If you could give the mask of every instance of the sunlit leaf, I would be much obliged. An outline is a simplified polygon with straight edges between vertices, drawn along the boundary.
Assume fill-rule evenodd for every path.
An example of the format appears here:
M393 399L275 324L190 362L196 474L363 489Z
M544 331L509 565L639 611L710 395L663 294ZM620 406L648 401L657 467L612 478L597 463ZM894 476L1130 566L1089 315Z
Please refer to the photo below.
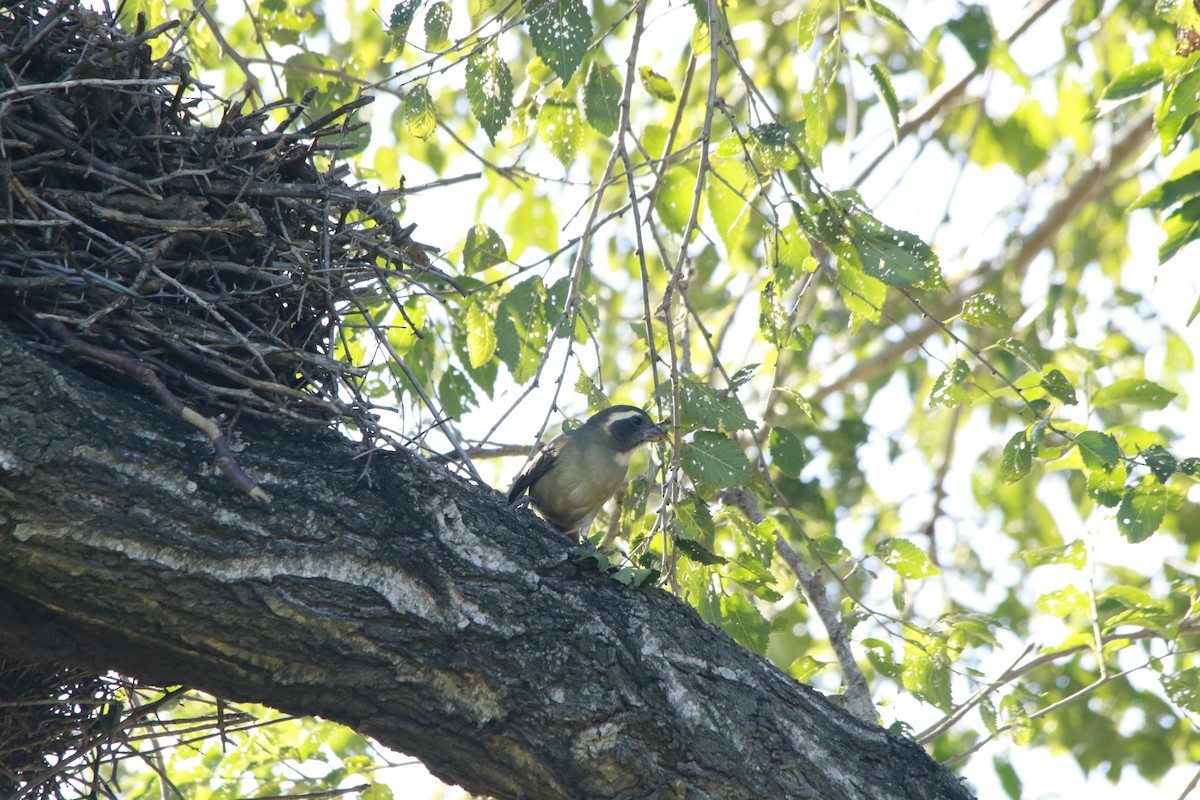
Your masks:
M1052 369L1042 378L1041 385L1047 393L1068 405L1077 405L1075 388L1062 372L1056 369Z
M674 102L677 98L676 92L668 80L648 66L640 66L639 71L639 76L643 86L654 98L668 102Z
M748 418L742 405L734 393L721 392L691 378L683 377L681 382L680 401L681 423L687 427L705 428L710 430L730 432L754 428L755 424Z
M1026 431L1022 430L1012 436L1005 446L1003 450L1000 472L1000 480L1005 483L1014 483L1024 478L1030 473L1032 466L1032 446L1027 437Z
M542 105L538 115L537 125L539 137L553 155L566 167L570 165L583 139L583 122L581 113L573 101L566 97L560 95Z
M936 379L930 395L929 402L931 407L942 406L951 407L971 402L970 395L965 384L970 378L970 368L963 359L956 359L954 363L947 367Z
M976 327L990 327L1004 329L1011 327L1011 319L1001 306L995 296L990 293L981 293L970 296L964 303L960 318L965 322Z
M713 488L723 488L740 485L750 478L750 467L743 449L736 441L725 435L706 431L695 433L693 441L683 443L681 461L684 471L691 479Z
M1168 500L1166 489L1159 484L1143 482L1127 488L1125 494L1116 510L1117 527L1129 542L1136 543L1143 541L1153 534L1161 524L1165 515Z
M1176 397L1176 393L1166 389L1154 382L1146 379L1122 379L1102 387L1095 392L1090 400L1095 407L1106 407L1125 405L1151 409L1162 409Z
M424 24L426 36L426 46L428 50L436 52L443 50L449 45L448 31L453 17L451 6L446 2L436 2L427 10Z
M436 113L432 98L424 84L418 84L410 89L405 96L404 104L406 126L409 134L423 140L429 137L436 128Z
M592 34L592 21L583 0L522 0L530 39L536 52L554 71L565 84L572 76L581 64Z
M905 580L917 580L941 574L941 570L933 564L926 552L907 540L889 537L880 542L875 549L875 555Z
M482 271L508 260L508 254L504 243L499 234L487 225L481 223L473 226L468 233L463 252L464 269L467 274L471 274Z
M1076 445L1078 446L1085 466L1089 468L1110 467L1117 464L1120 456L1120 450L1115 439L1111 435L1089 430L1081 433L1075 438Z
M495 144L496 136L510 117L513 107L513 80L507 64L499 55L495 42L491 41L471 54L467 61L466 76L467 96L473 114L491 141Z

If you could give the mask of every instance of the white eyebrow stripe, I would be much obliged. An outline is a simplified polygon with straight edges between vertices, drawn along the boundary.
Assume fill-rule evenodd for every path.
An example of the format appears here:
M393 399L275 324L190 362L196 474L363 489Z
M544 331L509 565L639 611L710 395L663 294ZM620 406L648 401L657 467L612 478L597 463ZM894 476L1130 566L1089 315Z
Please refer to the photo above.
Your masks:
M643 412L630 410L632 411L624 411L614 414L605 422L605 429L611 431L612 426L621 421L640 418L644 416Z

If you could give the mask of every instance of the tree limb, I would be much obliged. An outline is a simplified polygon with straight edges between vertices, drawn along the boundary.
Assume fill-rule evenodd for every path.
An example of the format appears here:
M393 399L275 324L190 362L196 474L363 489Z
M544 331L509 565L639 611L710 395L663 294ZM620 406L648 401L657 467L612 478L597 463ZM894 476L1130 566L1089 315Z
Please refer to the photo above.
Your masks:
M351 442L306 428L274 428L252 419L236 430L240 460L269 486L277 500L269 509L240 494L205 464L212 456L206 440L153 403L37 356L34 347L0 328L0 653L121 672L164 685L187 684L224 697L337 720L422 760L441 779L499 798L968 798L968 792L915 743L864 724L700 620L692 608L656 588L623 586L574 557L572 547L526 514L510 512L496 493L461 482L408 453L375 453L369 485Z

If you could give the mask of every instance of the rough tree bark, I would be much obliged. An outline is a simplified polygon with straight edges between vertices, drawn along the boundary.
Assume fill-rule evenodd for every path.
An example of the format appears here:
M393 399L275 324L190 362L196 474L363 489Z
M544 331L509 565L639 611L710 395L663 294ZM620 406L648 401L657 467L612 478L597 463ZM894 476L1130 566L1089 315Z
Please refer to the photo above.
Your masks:
M969 793L915 744L860 722L706 624L687 605L655 588L628 588L572 559L572 547L526 512L509 512L497 494L465 484L407 453L378 453L369 464L337 436L242 421L240 461L276 498L267 508L240 494L209 467L209 444L192 429L131 389L95 380L44 355L0 327L0 653L115 670L159 684L187 684L221 696L334 719L424 761L439 778L498 798L871 798L967 798Z

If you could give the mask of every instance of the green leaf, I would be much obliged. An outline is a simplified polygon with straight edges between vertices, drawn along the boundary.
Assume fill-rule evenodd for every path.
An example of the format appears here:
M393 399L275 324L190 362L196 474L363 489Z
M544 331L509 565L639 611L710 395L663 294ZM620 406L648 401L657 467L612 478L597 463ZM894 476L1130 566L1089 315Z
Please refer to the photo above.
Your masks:
M1103 507L1114 508L1118 506L1125 494L1125 483L1127 472L1123 465L1118 465L1110 469L1093 469L1088 473L1086 490L1088 495L1095 502Z
M888 72L878 63L867 64L860 58L855 58L866 67L876 94L888 112L892 127L894 144L898 144L899 140L900 116L900 105Z
M583 0L524 0L523 7L527 15L527 24L531 41L537 54L551 67L565 85L581 64L592 34L592 21Z
M779 298L776 296L774 282L768 281L759 293L759 331L768 341L778 349L782 349L788 336L788 316Z
M837 269L837 285L845 303L851 314L851 329L856 330L863 321L879 322L883 304L886 298L886 284L871 277L843 258L839 258Z
M495 317L483 302L476 300L469 306L467 316L467 342L469 358L471 366L477 368L489 361L493 357L497 346L496 323Z
M727 559L714 553L701 543L692 539L680 537L676 540L676 545L681 553L689 559L703 565L710 566L721 565L727 563Z
M1075 388L1061 371L1053 369L1045 375L1041 383L1042 388L1049 394L1067 405L1077 405Z
M1196 457L1189 457L1181 460L1179 466L1180 472L1190 477L1195 476L1200 472L1200 458Z
M1164 674L1160 679L1164 690L1173 703L1194 714L1200 714L1200 667L1189 667L1176 674Z
M478 401L476 397L476 390L466 375L451 367L439 379L437 398L442 404L447 414L454 418L460 418L471 409L478 406Z
M1022 430L1012 436L1004 447L1000 472L1000 480L1004 483L1014 483L1024 478L1030 473L1032 466L1032 446L1028 440L1026 431Z
M1049 615L1060 618L1064 618L1075 613L1086 614L1090 608L1090 602L1088 596L1070 584L1066 587L1041 595L1036 602L1038 608Z
M721 612L720 622L723 629L740 645L760 655L765 654L768 646L771 626L758 609L742 593L723 595L720 602Z
M746 231L753 210L745 195L747 185L744 180L744 172L740 163L732 159L714 159L711 165L712 171L705 184L706 199L713 221L729 252L736 252Z
M913 234L890 227L861 210L853 210L848 218L850 230L851 243L858 255L862 268L867 275L891 286L908 286L931 278L938 267L938 260L929 245Z
M1159 263L1163 264L1176 255L1180 249L1200 237L1200 197L1195 197L1185 202L1163 222L1163 230L1168 236L1159 249Z
M1200 194L1200 150L1190 154L1173 169L1167 180L1149 190L1136 201L1131 208L1148 208L1158 210L1164 210Z
M695 491L689 491L676 507L677 520L682 524L683 534L686 538L702 544L710 550L713 546L716 526L709 508L702 498ZM725 563L726 559L718 557L719 561L710 563Z
M990 327L1004 329L1010 328L1012 323L1011 319L1001 306L994 295L989 293L981 293L970 296L964 303L960 317L965 322L976 327Z
M915 36L909 28L895 12L878 0L859 0L855 8L861 8L867 10L873 15L890 23L906 33L911 38L915 40Z
M1138 543L1145 540L1155 532L1162 522L1167 506L1167 493L1165 488L1158 484L1144 482L1128 488L1116 511L1118 530L1132 543Z
M1085 467L1091 469L1112 467L1118 463L1120 456L1120 450L1114 437L1108 434L1089 430L1081 433L1075 438L1075 443L1079 448Z
M1168 390L1154 382L1143 379L1123 379L1098 389L1093 395L1091 401L1095 407L1108 407L1120 405L1127 405L1155 410L1162 409L1176 397L1176 393Z
M706 431L696 433L693 441L682 443L681 461L684 471L692 480L714 488L725 488L745 484L750 478L750 467L742 448L736 441L722 434Z
M1155 111L1155 127L1158 131L1163 155L1172 153L1200 116L1197 112L1197 106L1200 101L1200 68L1193 67L1191 71L1185 74L1165 92Z
M941 574L941 570L933 564L926 552L907 540L889 537L880 542L875 549L875 555L905 580L921 579Z
M805 655L793 660L786 670L788 675L799 682L805 682L826 667L829 663L820 661L810 656Z
M680 422L687 428L703 428L715 431L730 432L755 428L755 423L748 418L741 402L734 393L720 392L705 384L684 376L681 380L680 403Z
M464 247L463 255L464 269L467 274L472 274L485 270L508 260L508 254L504 243L499 234L494 230L485 224L480 223L473 226L468 233Z
M1179 465L1177 459L1167 450L1160 445L1155 445L1139 453L1159 482L1165 484L1178 469Z
M402 53L406 42L408 32L417 11L423 3L423 0L400 0L393 9L389 23L389 33L393 39L392 47L398 52Z
M511 115L513 107L513 80L507 64L499 55L495 42L491 41L468 56L466 73L467 96L473 114L494 145L497 135Z
M748 138L750 154L758 173L767 173L778 169L789 170L797 164L798 140L802 131L795 125L785 125L777 123L769 123L753 127Z
M574 101L563 95L559 95L543 104L538 114L537 125L539 136L548 149L565 167L569 167L583 139L583 125L582 116Z
M1163 67L1159 61L1149 61L1129 67L1115 77L1103 90L1096 104L1096 115L1102 115L1130 100L1144 95L1159 85L1163 79Z
M449 45L448 33L453 15L451 7L448 2L436 2L429 9L426 14L424 25L426 37L426 46L428 50L436 52L444 50Z
M993 756L993 767L1002 788L1009 800L1022 800L1023 794L1023 783L1014 767L1008 759L998 756ZM992 731L996 731L993 726Z
M906 640L902 676L902 685L919 699L947 712L953 704L950 682L951 673L944 643L927 636L918 636L914 634L914 640Z
M995 346L1001 348L1015 357L1025 366L1031 371L1040 373L1042 368L1040 360L1026 344L1014 338L1007 338L996 343Z
M404 105L404 113L406 125L409 134L423 140L432 134L436 127L437 116L433 101L428 90L424 84L419 84L410 89L405 96Z
M683 232L690 218L693 201L697 189L696 182L697 174L690 166L679 166L668 169L664 176L663 181L654 206L655 210L664 223L677 234Z
M809 459L809 453L800 440L790 429L777 426L771 429L768 444L768 449L773 465L790 478L798 478Z
M1082 539L1076 539L1067 545L1044 547L1021 551L1021 558L1031 567L1049 565L1067 565L1077 569L1083 569L1087 563L1087 548Z
M814 45L818 27L822 17L822 10L818 7L809 10L799 15L797 22L796 38L797 44L797 49L801 54L806 52Z
M596 61L592 61L587 74L584 89L584 107L585 119L592 127L605 136L610 136L616 131L619 121L622 86L616 75L615 67L610 65L602 66Z
M995 33L986 9L979 5L967 5L960 16L946 23L946 28L964 47L975 66L976 70L981 71L986 68L995 37Z
M644 87L652 97L668 102L674 102L677 97L674 89L668 80L648 66L641 66L639 70L639 76Z
M970 378L970 370L966 362L961 359L958 359L938 376L931 391L929 402L931 407L942 406L951 407L971 402L970 394L964 385Z
M506 294L501 302L496 321L497 341L497 352L517 383L525 383L535 375L537 367L546 351L548 327L545 315L545 292L540 278L533 278L518 285Z

